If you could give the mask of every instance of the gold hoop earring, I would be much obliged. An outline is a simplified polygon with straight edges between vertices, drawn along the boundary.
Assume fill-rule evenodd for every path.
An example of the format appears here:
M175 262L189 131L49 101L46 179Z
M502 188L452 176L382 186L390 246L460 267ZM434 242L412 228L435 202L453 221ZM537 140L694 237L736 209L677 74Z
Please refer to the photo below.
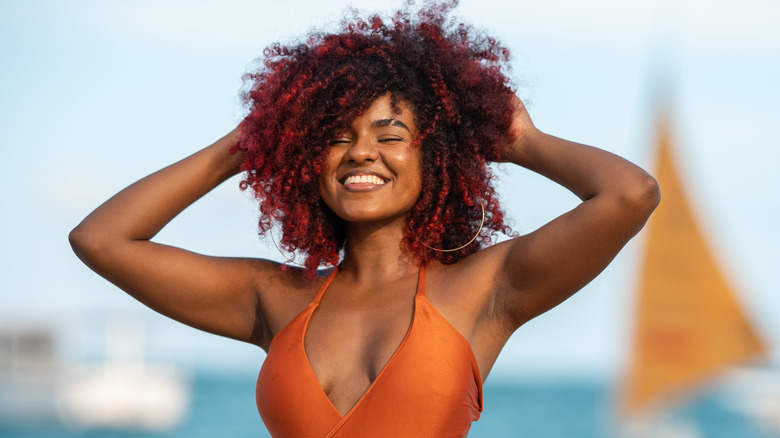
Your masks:
M466 247L475 241L479 235L483 227L485 218L485 213L484 204L480 201L481 208L482 212L482 216L480 225L478 230L474 237L465 244L457 248L451 249L440 249L432 247L424 243L422 243L424 246L432 250L442 252L453 252L458 251Z
M273 233L273 229L269 229L268 233L272 242L274 246L277 250L285 259L285 260L282 264L284 265L289 264L294 265L300 267L305 267L305 266L297 262L296 262L294 258L288 258L288 257L281 249L277 244L274 238Z

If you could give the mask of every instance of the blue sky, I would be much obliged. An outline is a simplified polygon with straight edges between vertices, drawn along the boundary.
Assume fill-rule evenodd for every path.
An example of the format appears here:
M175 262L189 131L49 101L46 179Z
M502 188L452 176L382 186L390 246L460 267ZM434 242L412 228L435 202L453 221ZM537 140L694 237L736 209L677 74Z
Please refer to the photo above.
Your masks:
M149 357L201 366L248 370L258 370L262 355L256 348L195 331L152 313L83 266L69 250L66 233L102 201L131 182L206 145L230 130L242 117L238 95L242 75L269 42L289 40L311 28L337 19L346 2L200 1L37 1L0 3L0 146L2 153L0 180L0 329L46 324L59 334L64 355L79 359L99 354L104 320L120 317L140 318L146 326ZM780 4L770 0L629 2L613 0L578 2L574 0L534 1L463 0L456 14L499 38L512 52L514 75L536 125L549 133L612 151L652 169L654 84L663 79L672 85L678 156L693 206L744 304L771 345L775 362L780 358L780 294L777 289L780 236L775 225L780 214L780 140L775 127L780 116L780 32L774 22L780 15ZM495 369L496 376L607 374L620 370L626 354L640 235L599 278L562 306L524 326L509 343ZM272 245L255 238L255 207L232 179L183 213L158 236L158 240L209 254L281 258ZM502 200L518 232L530 231L574 205L577 200L566 191L526 171L501 166L497 171ZM374 1L358 1L353 5L374 10Z

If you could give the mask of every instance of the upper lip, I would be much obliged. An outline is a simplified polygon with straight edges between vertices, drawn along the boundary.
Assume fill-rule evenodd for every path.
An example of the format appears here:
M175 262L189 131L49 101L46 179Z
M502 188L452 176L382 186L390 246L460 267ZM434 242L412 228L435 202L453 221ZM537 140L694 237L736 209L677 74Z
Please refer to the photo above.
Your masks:
M367 169L354 169L345 173L338 178L338 181L342 183L351 176L372 175L376 176L386 182L390 179L378 172Z

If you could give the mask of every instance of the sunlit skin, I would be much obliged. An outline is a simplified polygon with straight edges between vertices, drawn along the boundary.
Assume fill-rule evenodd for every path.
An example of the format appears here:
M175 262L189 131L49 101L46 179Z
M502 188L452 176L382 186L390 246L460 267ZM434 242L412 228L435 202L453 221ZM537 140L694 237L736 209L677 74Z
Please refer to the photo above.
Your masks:
M470 343L483 379L487 377L504 344L519 326L562 302L598 275L645 222L660 199L656 181L637 166L608 152L547 135L535 127L519 98L513 97L514 109L512 128L503 142L501 160L532 170L569 189L583 202L535 231L486 248L447 266L434 261L426 267L426 294L433 307ZM410 148L418 129L412 112L401 102L400 113L393 112L386 95L369 104L368 110L331 137L327 166L320 179L320 196L343 222L346 234L344 257L335 278L310 321L303 344L313 371L332 404L343 414L350 410L383 368L404 337L411 321L419 262L402 247L405 218L419 195L421 184L421 148ZM205 256L149 240L179 212L237 172L243 157L227 152L239 139L235 130L212 145L129 186L96 209L71 232L70 241L77 255L91 268L157 312L205 331L248 342L267 350L272 337L310 303L322 280L310 281L300 269L279 270L279 264L270 260Z
M327 206L338 216L348 222L383 221L399 221L402 226L408 212L417 200L422 182L421 167L422 154L419 147L411 147L417 132L413 114L403 102L399 103L400 114L393 111L390 94L378 98L362 115L355 118L348 127L338 132L329 140L330 150L326 160L326 168L320 178L320 193ZM364 176L370 181L360 182L360 176Z
M520 99L512 93L509 51L494 39L449 15L457 2L430 2L418 8L410 5L392 16L345 17L337 33L312 32L300 43L268 45L258 68L247 74L242 99L250 111L237 128L210 146L135 182L98 207L69 234L72 249L92 269L156 312L204 331L254 344L268 352L273 339L281 339L283 365L285 337L276 337L303 309L311 309L300 339L295 331L295 359L307 374L311 370L325 395L344 420L399 348L413 321L418 278L425 281L421 318L432 317L439 328L417 330L414 338L441 344L442 349L470 347L467 382L459 377L451 382L479 386L474 378L486 379L507 340L522 325L566 300L598 275L642 227L660 200L656 180L637 166L609 152L552 136L537 129ZM261 235L281 225L285 245L305 258L302 270L259 258L211 257L155 242L152 238L180 212L242 169L248 171L242 184L255 192L261 213L258 223ZM490 245L489 235L509 230L487 167L492 160L532 171L574 193L582 202L536 230ZM478 204L483 206L484 227L476 242L457 252L436 251L428 243L466 241L475 228ZM325 278L318 266L336 267L326 292L315 306L309 307ZM410 398L416 389L440 392L438 388L392 388ZM435 353L429 343L420 343L419 359ZM466 406L457 394L440 394L455 405ZM308 388L291 387L286 397L296 397ZM441 369L425 363L419 375ZM408 426L419 421L437 422L436 418L410 418ZM442 362L465 360L462 356L438 357ZM446 342L436 335L445 331L451 335ZM444 410L430 401L428 408ZM373 411L373 418L389 416Z

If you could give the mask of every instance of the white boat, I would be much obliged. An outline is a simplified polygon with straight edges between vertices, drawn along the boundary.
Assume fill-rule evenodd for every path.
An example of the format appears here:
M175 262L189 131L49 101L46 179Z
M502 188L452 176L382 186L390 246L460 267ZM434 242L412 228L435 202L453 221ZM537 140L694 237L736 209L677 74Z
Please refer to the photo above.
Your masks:
M174 429L187 418L191 402L190 377L179 368L170 365L150 363L144 359L144 327L141 323L125 319L112 319L106 330L106 357L104 361L93 364L66 363L57 357L54 338L50 329L32 328L0 333L0 396L0 422L16 424L64 423L72 429L84 430L95 429L127 429L163 432Z

